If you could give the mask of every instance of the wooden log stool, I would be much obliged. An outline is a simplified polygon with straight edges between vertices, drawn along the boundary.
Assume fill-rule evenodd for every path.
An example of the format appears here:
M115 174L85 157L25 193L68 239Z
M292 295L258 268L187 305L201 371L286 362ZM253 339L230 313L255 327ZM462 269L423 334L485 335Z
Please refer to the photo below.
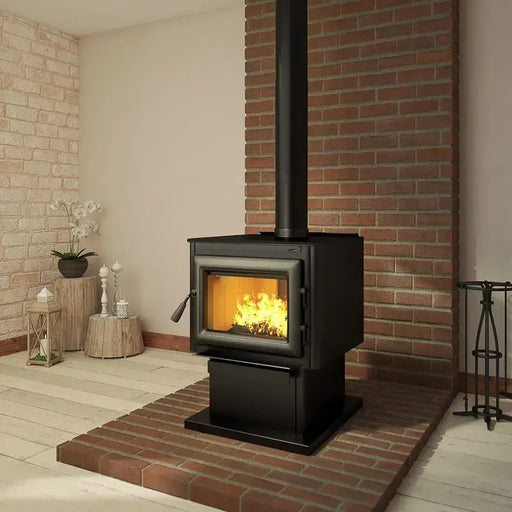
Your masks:
M125 357L140 354L144 349L140 323L138 316L130 316L125 319L119 319L114 316L102 317L98 314L90 316L86 340L85 341L84 352L86 356L101 358L114 358Z
M55 301L63 305L64 309L62 313L62 350L67 351L73 351L82 350L84 347L89 317L93 314L99 312L99 301L97 276L90 277L74 278L60 278L55 281Z

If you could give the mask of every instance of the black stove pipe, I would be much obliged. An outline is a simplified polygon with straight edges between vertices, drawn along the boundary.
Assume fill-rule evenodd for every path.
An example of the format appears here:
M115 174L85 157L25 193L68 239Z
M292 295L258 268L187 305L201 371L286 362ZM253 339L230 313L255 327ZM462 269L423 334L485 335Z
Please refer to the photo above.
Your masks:
M276 222L275 237L285 239L302 239L308 236L307 188L308 184L308 109L307 56L307 0L276 0L276 136L276 152L275 156L276 170Z

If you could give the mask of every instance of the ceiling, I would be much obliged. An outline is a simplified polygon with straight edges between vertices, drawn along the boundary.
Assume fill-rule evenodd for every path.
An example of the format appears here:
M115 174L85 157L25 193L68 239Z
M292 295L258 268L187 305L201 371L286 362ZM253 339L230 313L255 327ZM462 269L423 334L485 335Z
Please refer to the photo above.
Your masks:
M0 10L4 10L12 14L24 17L45 25L77 36L81 36L164 20L180 16L188 15L242 4L245 0L0 0Z

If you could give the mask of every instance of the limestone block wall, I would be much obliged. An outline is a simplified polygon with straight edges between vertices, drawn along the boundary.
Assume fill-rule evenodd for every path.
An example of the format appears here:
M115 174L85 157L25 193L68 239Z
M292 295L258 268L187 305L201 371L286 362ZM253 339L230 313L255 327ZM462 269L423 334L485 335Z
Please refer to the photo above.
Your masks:
M64 248L67 234L65 219L49 210L48 203L55 198L72 199L78 198L78 90L79 86L78 59L79 46L76 37L0 11L0 340L18 336L25 331L24 304L35 299L36 292L44 285L51 284L57 275L56 260L49 254L53 248Z

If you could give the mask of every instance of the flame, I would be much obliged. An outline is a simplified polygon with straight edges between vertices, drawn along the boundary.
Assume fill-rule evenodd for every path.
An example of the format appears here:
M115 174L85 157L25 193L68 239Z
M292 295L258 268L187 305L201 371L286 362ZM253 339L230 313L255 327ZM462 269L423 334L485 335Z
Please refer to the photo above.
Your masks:
M237 308L233 320L234 324L246 327L253 334L287 338L287 301L276 297L274 294L269 295L263 292L256 294L254 292L251 294L244 294L242 299L237 299Z

